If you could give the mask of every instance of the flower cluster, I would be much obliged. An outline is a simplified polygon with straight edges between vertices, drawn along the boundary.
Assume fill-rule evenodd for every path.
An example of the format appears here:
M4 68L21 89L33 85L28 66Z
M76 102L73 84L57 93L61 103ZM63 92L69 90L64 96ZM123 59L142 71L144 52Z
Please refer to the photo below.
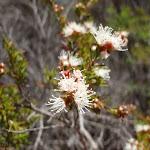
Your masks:
M56 112L57 113L58 113L64 110L65 111L67 111L67 108L72 107L73 102L74 103L80 113L84 113L84 109L88 110L89 106L90 107L92 100L91 101L91 96L95 94L93 91L88 89L89 85L85 83L85 78L82 74L80 70L73 70L73 73L70 73L70 69L66 74L66 71L62 71L61 73L63 77L61 79L57 79L59 80L58 85L59 89L55 91L61 91L64 93L66 93L66 96L62 97L58 97L58 98L53 96L53 98L51 98L47 105L52 105L51 110Z
M126 144L125 145L124 150L138 150L138 141L135 139L134 138L130 138Z
M94 71L94 73L98 76L102 77L103 79L108 81L110 78L109 73L112 71L110 69L104 68L95 68Z
M150 130L150 126L148 125L137 124L135 127L136 132L142 132L142 131L146 132Z
M82 24L74 22L70 22L64 27L62 32L64 36L65 37L69 37L75 34L83 34L92 32L96 32L97 30L97 29L93 22L87 22L89 21L85 22Z
M63 66L69 66L73 67L78 66L82 64L83 60L82 58L78 58L78 54L77 53L74 55L72 54L74 53L69 51L67 52L63 50L63 52L62 50L59 57L58 57Z
M116 32L112 33L113 29L107 26L105 27L102 26L102 24L100 24L99 29L98 31L92 33L94 36L99 46L103 48L108 50L118 50L122 51L125 49L121 49L123 48L121 47L125 45L123 44L124 42L121 38L120 36L116 35Z
M97 31L97 27L95 26L93 22L84 22L85 28L86 26L87 31L95 33Z
M76 8L80 8L84 9L85 7L83 3L80 2L75 5Z
M128 49L123 49L121 48L127 44L123 41L125 40L122 40L121 36L116 34L116 32L112 33L113 31L113 29L107 26L105 27L102 26L102 24L100 24L99 29L98 31L92 32L91 32L95 38L96 41L99 46L100 52L100 54L104 60L105 59L110 55L107 52L107 50L115 50L124 51Z
M85 27L79 23L78 24L75 22L69 22L63 29L62 34L63 32L64 37L68 37L71 36L76 33L81 34L85 34L87 32Z
M90 84L101 83L101 80L96 81L97 76L103 79L102 83L106 83L103 80L110 81L110 74L111 70L104 66L98 67L102 65L97 65L96 62L100 57L101 55L102 59L106 59L109 55L107 51L110 50L117 50L124 51L121 46L125 46L125 42L122 36L115 32L113 33L113 29L109 27L104 27L100 24L98 31L93 22L87 21L82 23L70 22L62 29L62 34L67 40L62 42L65 50L62 50L59 57L60 64L59 68L61 72L62 78L58 80L58 88L54 91L58 91L62 94L58 97L52 96L54 98L51 98L47 105L51 105L51 111L58 113L64 111L72 110L74 107L77 108L80 113L84 113L84 110L88 110L89 107L96 113L100 113L100 109L102 108L107 110L108 107L103 102L98 100L99 95L93 96L96 93L92 91L94 90L89 90L89 85L85 83L85 78L82 74L80 70L77 71L78 67L88 71L84 73L87 75L86 81ZM129 114L126 106L119 106L116 110L112 109L112 113L117 114L124 121L124 116ZM78 54L85 57L85 59L78 57ZM75 7L83 7L80 3ZM87 44L89 39L91 43ZM96 74L91 77L89 77L93 74ZM91 100L96 98L97 100ZM89 38L84 37L88 36ZM78 39L76 38L81 37ZM75 69L72 71L70 70ZM124 35L125 38L125 32ZM72 47L75 46L75 48ZM92 74L89 73L92 72Z
M55 4L53 7L55 12L57 13L64 10L64 7L62 6L57 5L59 4Z

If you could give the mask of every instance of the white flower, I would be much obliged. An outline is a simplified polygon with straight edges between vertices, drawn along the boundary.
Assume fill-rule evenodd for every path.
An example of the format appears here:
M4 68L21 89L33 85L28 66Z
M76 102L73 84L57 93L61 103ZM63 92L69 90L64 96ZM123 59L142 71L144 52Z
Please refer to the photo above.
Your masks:
M95 51L97 47L96 45L93 45L91 48L92 51Z
M77 84L77 82L75 82L75 78L72 77L68 78L67 79L64 75L64 79L61 79L58 83L58 84L60 91L72 92L76 90Z
M84 80L78 80L77 87L77 89L75 93L74 94L74 98L75 102L77 105L78 109L81 114L84 113L84 109L88 110L87 107L92 107L90 106L92 101L90 100L92 95L96 94L91 90L88 90L88 86L90 85L86 85Z
M59 57L58 57L61 62L62 62L63 66L69 66L68 57L68 52L67 52L63 50L62 50Z
M129 32L127 31L120 31L116 32L117 35L121 35L127 38L129 34Z
M124 42L121 38L121 36L117 36L116 33L117 32L112 33L113 29L107 26L105 27L101 26L103 25L101 24L100 23L99 30L95 32L92 32L92 33L96 40L99 46L103 47L105 51L106 50L118 50L123 51L128 49L122 49L122 46L124 46L123 42L124 44Z
M68 57L68 52L67 52L64 50L62 50L59 57L58 57L60 61L62 60L66 60Z
M97 31L97 27L95 26L93 22L85 22L84 24L88 31L94 33Z
M65 103L63 99L59 97L58 98L52 95L54 97L49 99L51 100L48 102L49 103L45 105L52 105L50 109L52 110L50 111L55 111L55 113L61 113L59 112L63 111L67 112Z
M136 132L146 131L150 130L150 126L148 125L137 124L135 127Z
M89 106L90 107L92 101L90 97L96 93L88 89L89 85L87 84L86 86L85 78L82 74L80 70L73 70L73 72L72 74L68 72L66 75L65 71L63 71L61 73L63 77L62 79L57 79L59 80L58 85L59 89L55 91L59 91L68 92L72 99L76 105L80 113L84 113L84 109L88 110ZM54 98L49 100L51 101L47 104L50 105L54 105L51 108L52 111L56 111L56 113L61 112L59 111L65 110L66 112L66 106L67 105L65 102L66 99L64 97L64 101L61 97L57 98L53 96ZM68 101L70 104L70 102L72 103L73 101Z
M65 50L61 51L60 56L58 57L61 62L62 62L63 66L67 66L71 65L73 67L77 66L82 64L83 60L82 58L78 58L78 54L77 53L74 55L73 56L73 52L67 51L63 51Z
M150 130L150 126L148 125L143 125L143 131L147 131Z
M138 150L137 145L138 145L138 141L133 138L130 138L126 144L125 145L124 150Z
M69 61L70 65L74 67L82 64L83 60L82 58L78 58L78 54L76 53L73 57L73 53L69 53Z
M109 73L112 71L110 69L102 68L96 68L94 71L94 73L98 76L102 77L103 79L108 81L110 78Z
M68 25L65 26L62 33L64 34L64 37L68 37L72 35L74 33L78 33L85 34L86 32L86 28L80 24L78 22L78 24L75 22L69 22Z
M66 60L61 62L63 63L63 66L69 66L69 62Z
M79 79L83 78L82 74L80 70L73 70L73 74L75 78L79 78Z

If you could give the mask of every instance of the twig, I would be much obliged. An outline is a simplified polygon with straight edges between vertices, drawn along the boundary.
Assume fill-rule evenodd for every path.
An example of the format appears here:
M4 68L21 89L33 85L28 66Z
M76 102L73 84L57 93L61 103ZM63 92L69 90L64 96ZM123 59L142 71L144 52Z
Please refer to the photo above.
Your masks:
M74 117L74 127L76 130L80 138L82 145L83 143L84 149L85 150L87 150L86 145L84 141L83 136L80 131L78 126L77 125L77 121L79 117L79 113L77 107L75 105ZM75 116L76 112L77 114L77 116Z
M37 150L39 143L40 142L43 130L44 129L42 129L44 125L43 124L43 115L41 115L40 120L40 129L38 133L38 135L34 144L33 149L33 150Z
M84 147L84 150L87 150L86 145L84 141L83 137L78 127L75 127L76 130L79 135L81 141Z
M36 106L31 103L30 102L30 106L26 106L26 104L24 107L31 109L43 115L50 117L52 117L64 123L68 126L70 126L71 125L69 121L69 120L61 118L55 118L57 117L52 114L48 112L36 107Z
M42 127L37 128L27 129L21 131L9 130L4 128L2 129L2 133L6 132L11 133L22 133L31 132L35 131L48 129L53 128L60 127L64 127L64 124L60 124L62 125L54 125Z
M28 107L29 106L24 106L31 109L39 113L49 117L54 117L54 115L48 112L36 107L36 106L31 103L32 104Z
M109 125L105 125L99 124L97 123L92 121L86 120L86 123L99 128L104 129L108 129L112 131L114 133L119 137L124 140L126 140L126 139L121 132L120 128L116 129L117 128L111 128L113 127Z
M90 143L93 150L97 150L98 148L97 144L93 139L89 132L84 128L84 121L83 114L82 116L79 112L79 123L81 132L82 132Z
M49 150L49 148L47 144L43 142L42 138L40 141L40 145L46 150Z
M104 134L104 130L102 128L100 135L97 140L101 148L104 149L103 138Z
M109 116L104 114L100 114L102 115L97 116L98 118L106 121L119 124L123 122L122 121L118 119L117 119L114 117ZM130 124L135 125L136 122L133 120L126 120L122 123L126 124ZM94 116L96 115L91 113L90 116L87 115L89 114L85 114L85 116L91 117L90 118L96 117Z
M44 21L42 20L38 12L37 4L36 0L33 0L32 2L32 6L34 14L36 20L38 25L41 32L41 34L45 39L46 35L43 25L44 27ZM41 22L43 21L43 23Z
M76 1L77 0L71 0L65 9L63 13L63 15L67 18L68 15L73 6L75 5Z

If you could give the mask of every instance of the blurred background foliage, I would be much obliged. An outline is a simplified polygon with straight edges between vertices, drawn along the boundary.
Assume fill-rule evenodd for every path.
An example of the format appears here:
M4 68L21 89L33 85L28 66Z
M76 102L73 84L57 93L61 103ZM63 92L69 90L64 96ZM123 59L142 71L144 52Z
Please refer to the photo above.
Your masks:
M148 65L150 64L149 60L150 54L149 48L150 44L150 15L142 7L138 6L136 6L134 10L129 6L122 6L120 7L120 11L118 14L116 10L112 8L108 8L107 11L108 12L110 16L107 19L108 24L111 24L109 25L116 30L117 30L119 25L119 30L125 30L129 32L129 40L133 43L129 43L129 51L131 47L131 54L133 55L134 59L134 64L135 62L138 63Z
M150 16L150 11L149 4L150 6L150 1L123 1L119 2L115 0L113 0L111 4L106 8L105 19L104 19L106 24L107 24L116 30L120 30L120 31L124 30L129 32L129 34L128 41L129 39L127 56L125 59L126 63L127 64L121 67L127 68L129 72L130 80L127 86L124 91L124 93L122 90L122 95L126 100L126 96L134 103L144 111L145 111L145 106L147 111L149 107L146 103L149 103L149 98L150 86L149 82L150 78L149 68L150 62ZM140 99L137 101L132 99Z
M127 59L126 57L126 62L129 66L127 67L133 70L140 70L138 75L138 71L135 73L136 71L131 75L132 79L131 83L127 87L125 96L130 97L135 97L133 96L140 98L140 106L143 111L145 111L145 108L149 109L149 104L150 98L149 94L150 92L150 76L149 72L150 58L150 9L148 6L150 5L150 1L144 1L142 2L138 1L134 1L129 4L131 5L127 5L127 2L124 1L120 6L115 5L117 6L107 8L107 11L108 15L106 18L107 23L116 30L125 30L129 32L129 41L128 45L129 53ZM142 69L143 74L142 72L141 77L142 76L140 79L140 73ZM148 105L146 108L147 103Z

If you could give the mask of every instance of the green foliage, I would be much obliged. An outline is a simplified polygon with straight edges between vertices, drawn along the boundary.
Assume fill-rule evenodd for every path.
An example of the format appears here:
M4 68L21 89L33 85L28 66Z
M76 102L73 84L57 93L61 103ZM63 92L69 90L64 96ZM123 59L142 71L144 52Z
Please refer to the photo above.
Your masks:
M28 126L29 121L26 119L29 114L29 111L26 111L25 117L22 113L22 108L17 106L22 100L22 99L18 93L18 90L16 86L15 85L11 85L6 88L2 87L0 89L0 127L0 131L1 129L3 132L3 128L10 130L25 130ZM28 133L14 133L2 132L4 133L0 134L0 145L3 147L13 147L17 149L22 146L22 145L28 141Z
M54 78L57 74L57 72L53 69L49 69L49 67L46 67L43 73L45 80L45 84L49 86L54 85L58 84L57 83L56 79L55 81Z
M135 11L131 10L132 9L128 6L123 6L121 7L121 11L122 12L118 13L112 8L109 8L107 11L111 16L107 18L108 23L115 29L117 30L118 25L120 29L123 30L127 30L138 40L148 40L149 38L149 32L148 32L150 27L149 22L149 15L145 13L143 8L137 7L136 7Z
M16 149L20 149L25 143L28 143L28 137L29 133L26 132L22 133L17 133L9 132L6 130L13 131L21 131L25 130L30 127L30 125L34 119L32 118L31 120L27 119L29 115L30 115L32 111L23 107L26 102L21 94L23 85L24 85L26 76L27 76L27 63L23 55L23 51L20 51L14 47L12 42L8 41L6 37L4 35L4 45L7 51L8 55L7 54L9 68L5 68L5 73L12 76L15 80L15 84L9 84L8 86L4 85L0 88L0 129L2 132L0 135L0 147L8 149L12 147Z
M137 136L139 143L139 148L146 150L149 150L150 148L150 143L149 139L150 141L150 135L149 137L150 133L150 127L149 124L150 126L150 114L149 116L145 116L140 114L139 115L137 111L137 117L138 115L137 122L137 127L138 125L145 126L146 124L147 128L149 126L149 128L149 129L143 128L143 130L139 131L137 131Z
M150 58L149 60L150 56L150 47L148 46L141 45L137 44L136 46L135 44L135 47L131 49L132 53L135 58L136 61L143 64L148 65L150 65Z
M141 148L144 147L144 150L149 150L150 149L149 138L149 132L143 132L145 131L142 132L138 134L138 139L140 143L141 144L139 144Z
M146 95L150 97L150 91L149 87L148 89L149 85L145 83L146 84L143 84L139 82L140 83L136 82L134 82L130 84L124 92L127 94L125 95L128 95L134 92L135 93L146 93Z
M27 76L27 64L28 64L25 59L23 55L23 51L20 51L16 49L13 43L13 42L8 41L6 37L4 36L3 35L4 39L4 45L6 49L8 54L9 66L10 72L9 72L13 77L14 78L17 85L21 88L23 85L25 81L25 77Z

